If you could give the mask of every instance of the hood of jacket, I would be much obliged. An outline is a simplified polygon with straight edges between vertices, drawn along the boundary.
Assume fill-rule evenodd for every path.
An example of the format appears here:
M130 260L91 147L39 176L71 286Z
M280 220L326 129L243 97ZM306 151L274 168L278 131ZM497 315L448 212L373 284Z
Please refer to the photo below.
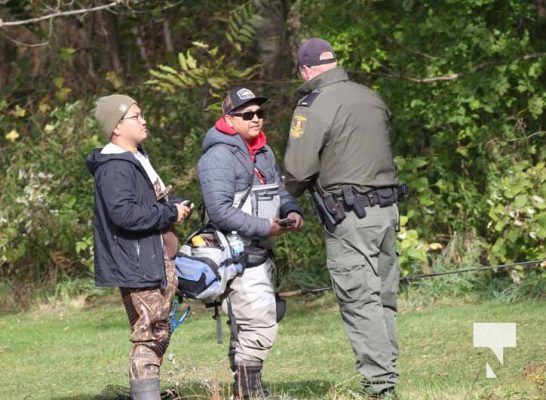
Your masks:
M103 148L97 148L87 157L86 161L86 165L89 172L94 176L96 171L101 165L113 160L121 160L133 163L138 169L142 169L142 165L140 163L130 151L120 152L107 153L103 153ZM139 145L138 151L145 155L147 155L143 148Z

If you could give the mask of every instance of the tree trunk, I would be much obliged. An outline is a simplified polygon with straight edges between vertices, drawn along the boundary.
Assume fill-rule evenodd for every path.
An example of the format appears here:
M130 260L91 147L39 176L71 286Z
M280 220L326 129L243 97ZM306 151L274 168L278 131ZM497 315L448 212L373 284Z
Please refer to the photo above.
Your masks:
M537 11L537 15L539 19L543 19L546 18L546 0L535 0L535 6Z
M97 32L102 38L104 43L106 43L106 48L109 54L110 66L118 75L123 76L124 72L124 68L120 58L120 52L119 33L116 15L108 11L103 10L96 13L98 21L97 28L98 26Z
M11 74L13 66L13 63L16 59L17 52L16 50L16 46L4 37L0 37L0 92L4 92L3 91L10 79Z
M295 0L253 0L252 2L263 19L256 36L259 52L258 56L260 61L264 66L264 75L269 81L288 76L294 71L294 62L289 40L289 33L286 22L293 4Z

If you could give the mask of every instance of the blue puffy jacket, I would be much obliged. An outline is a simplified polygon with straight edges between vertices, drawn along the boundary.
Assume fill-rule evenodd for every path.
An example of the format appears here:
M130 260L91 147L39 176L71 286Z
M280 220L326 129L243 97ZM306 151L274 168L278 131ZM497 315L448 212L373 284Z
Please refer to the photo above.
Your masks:
M95 282L97 286L118 287L166 287L166 281L161 232L165 228L169 227L177 218L177 211L175 206L166 202L157 201L153 186L139 161L129 152L114 154L101 154L101 149L96 149L87 157L86 164L95 181L94 232Z
M203 154L198 162L197 171L206 210L212 222L220 229L224 231L237 231L245 237L268 237L270 232L270 220L248 214L233 206L235 193L245 191L249 186L250 178L254 184L261 184L256 173L252 173L249 169L256 168L261 174L267 183L280 183L280 217L284 218L292 211L303 214L297 202L285 189L282 180L272 149L266 144L257 151L253 163L248 148L240 135L224 133L217 129L218 123L206 133L202 148ZM246 168L241 160L247 160Z

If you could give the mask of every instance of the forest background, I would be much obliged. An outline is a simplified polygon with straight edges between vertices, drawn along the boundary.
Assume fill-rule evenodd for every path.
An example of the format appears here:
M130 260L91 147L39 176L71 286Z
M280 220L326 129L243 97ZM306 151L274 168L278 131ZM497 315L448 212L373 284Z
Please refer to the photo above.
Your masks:
M482 265L494 265L546 259L546 215L546 0L354 0L336 1L312 0L192 1L188 0L114 1L0 0L0 312L19 311L39 302L53 302L74 294L94 298L92 239L93 183L83 161L93 148L103 146L103 139L92 117L93 103L98 96L120 91L140 100L151 134L145 145L158 172L181 195L201 203L195 168L204 134L220 114L219 102L227 88L240 84L268 97L265 130L281 164L298 84L294 59L298 43L315 35L330 40L340 61L352 78L378 91L392 111L392 141L401 180L410 186L410 196L401 206L400 265L403 275L449 271ZM301 199L308 219L304 233L281 236L276 247L279 289L308 288L328 284L321 230L307 197ZM544 271L519 268L455 275L450 280L416 285L429 297L473 293L510 299L522 296L545 298ZM189 223L177 227L181 240L200 225L196 212Z

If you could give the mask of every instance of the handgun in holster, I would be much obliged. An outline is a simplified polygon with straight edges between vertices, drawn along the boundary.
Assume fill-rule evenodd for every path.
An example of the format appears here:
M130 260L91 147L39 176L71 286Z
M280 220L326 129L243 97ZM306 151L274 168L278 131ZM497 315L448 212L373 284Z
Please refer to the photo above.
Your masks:
M329 232L333 232L335 230L335 226L341 222L345 217L345 213L342 207L336 202L335 198L331 194L327 194L323 197L317 192L313 191L312 194L316 210L319 218Z

